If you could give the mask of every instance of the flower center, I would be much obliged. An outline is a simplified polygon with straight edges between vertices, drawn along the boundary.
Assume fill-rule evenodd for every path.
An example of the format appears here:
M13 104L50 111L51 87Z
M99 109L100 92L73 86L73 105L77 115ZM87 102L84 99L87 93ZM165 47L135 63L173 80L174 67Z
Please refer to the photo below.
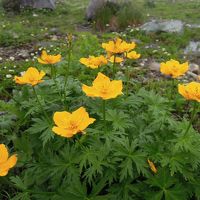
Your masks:
M72 121L70 123L69 129L74 130L76 130L78 127L77 123Z

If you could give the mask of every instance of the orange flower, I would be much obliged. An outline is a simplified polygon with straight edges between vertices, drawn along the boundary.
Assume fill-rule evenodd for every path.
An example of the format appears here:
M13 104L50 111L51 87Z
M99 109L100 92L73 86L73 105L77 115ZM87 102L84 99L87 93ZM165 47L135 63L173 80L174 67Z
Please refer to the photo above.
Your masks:
M128 52L126 56L127 56L127 58L135 60L136 59L140 58L141 54L137 54L137 52L135 51L130 51L132 52Z
M38 58L38 62L42 64L53 64L57 63L61 61L61 55L60 54L56 55L48 55L46 51L44 50L43 50L40 58Z
M21 84L29 84L33 86L37 85L39 83L43 82L42 78L45 76L45 72L41 71L40 73L36 68L33 67L30 67L23 75L22 77L15 76L14 79L16 83Z
M178 87L178 91L185 99L190 100L196 100L194 101L200 102L200 83L196 82L192 82L188 84L179 84Z
M153 162L148 159L148 163L151 169L154 173L157 173L157 168L155 166Z
M131 50L135 48L136 44L134 42L130 43L128 43L124 41L119 38L117 38L117 39L113 41L109 41L108 43L102 43L102 48L103 48L108 52L111 54L118 54L131 51Z
M113 62L117 63L120 63L124 61L124 59L120 57L117 57L111 56L109 60L110 62L115 63Z
M102 55L97 57L91 56L88 57L90 58L82 58L80 59L80 63L84 64L84 65L93 69L95 69L99 67L100 66L107 64L108 60L107 62L107 59L103 56Z
M9 154L7 149L5 145L4 144L0 144L0 176L5 176L7 175L9 170L15 166L17 161L17 158L16 154L9 157Z
M93 81L93 85L91 87L86 85L83 85L82 88L83 92L85 92L87 96L94 97L99 97L105 100L113 98L116 98L117 96L122 94L122 81L120 80L116 80L110 81L110 79L108 77L101 73L98 73L98 74L97 78Z
M162 74L173 76L171 77L176 78L183 75L188 71L189 67L188 62L186 62L182 64L181 65L178 61L171 59L172 60L165 62L167 63L161 63L161 65L160 69L161 73L164 73Z
M76 134L80 132L82 132L91 124L96 120L93 118L89 118L89 116L84 107L81 107L75 111L71 113L65 111L61 112L56 112L54 115L53 119L56 125L52 129L53 133L54 132L58 135L68 138L72 137Z

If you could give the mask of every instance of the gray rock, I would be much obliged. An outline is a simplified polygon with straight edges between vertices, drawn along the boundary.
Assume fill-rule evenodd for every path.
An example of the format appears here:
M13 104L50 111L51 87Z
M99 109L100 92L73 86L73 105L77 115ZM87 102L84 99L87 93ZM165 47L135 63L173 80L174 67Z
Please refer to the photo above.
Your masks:
M152 62L150 63L149 64L149 68L151 71L155 71L159 72L160 70L160 63L156 62Z
M142 31L144 31L148 33L153 32L160 32L177 33L181 33L183 31L184 25L182 21L178 20L162 21L158 21L154 20L150 22L148 22L144 24L140 27Z
M90 0L90 2L86 11L86 18L87 20L91 20L94 19L94 18L96 15L99 9L100 9L108 2L116 3L117 5L117 0Z
M186 24L185 26L189 28L200 28L200 24Z
M38 9L46 8L51 9L55 9L55 0L22 0L21 2L21 6L24 7L28 7L26 6L31 7Z
M196 74L199 74L200 70L200 69L199 65L198 65L194 63L190 63L189 67L190 71Z
M49 31L50 33L54 33L55 34L59 32L59 29L55 27L51 28Z
M20 50L18 54L18 56L23 57L21 58L25 58L29 57L29 52L26 50Z
M185 48L184 53L185 54L200 54L200 41L195 41L197 42L193 41L190 41L189 45Z
M188 71L187 74L189 76L197 80L198 82L199 80L199 76L196 74L192 72Z

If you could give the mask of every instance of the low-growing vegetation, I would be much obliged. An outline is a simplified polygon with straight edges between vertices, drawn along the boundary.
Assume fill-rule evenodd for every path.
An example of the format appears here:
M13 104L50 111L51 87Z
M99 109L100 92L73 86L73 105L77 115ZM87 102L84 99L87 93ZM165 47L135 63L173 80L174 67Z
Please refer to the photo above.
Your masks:
M109 32L109 22L108 18L110 10L103 20L96 23L104 33L95 32L93 26L83 25L83 11L87 1L68 2L62 1L55 12L44 10L40 11L30 10L21 11L14 19L4 12L1 16L0 37L0 82L0 181L1 185L0 194L0 199L23 200L161 200L200 200L200 123L199 119L200 103L200 80L197 73L195 77L188 77L191 62L198 62L198 57L185 56L183 51L191 40L199 41L199 28L191 29L187 26L182 33L169 33L163 32L147 34L139 28L137 19L147 20L140 17L141 10L135 7L137 12L129 13L131 7L125 5L120 11L110 7L118 19L118 33ZM137 4L151 15L159 16L163 3L154 1L142 1ZM175 17L184 20L190 9L195 13L197 2L190 2L188 10ZM153 60L159 62L159 70L152 74L147 65ZM168 18L171 14L169 4L163 12L163 18ZM129 23L124 22L127 15L132 15L136 21ZM98 17L107 12L104 7L99 13ZM183 4L179 2L173 5L177 8ZM64 9L63 5L69 5L71 10ZM196 23L197 14L193 18L192 22ZM13 37L13 32L17 34L17 38Z

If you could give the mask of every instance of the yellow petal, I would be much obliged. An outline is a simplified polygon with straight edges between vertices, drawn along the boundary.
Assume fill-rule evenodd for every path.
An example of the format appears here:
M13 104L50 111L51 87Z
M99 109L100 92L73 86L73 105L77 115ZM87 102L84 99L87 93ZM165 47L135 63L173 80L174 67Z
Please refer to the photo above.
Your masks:
M157 169L154 164L155 163L151 162L148 158L148 163L151 169L154 173L157 173Z
M97 96L96 95L95 96L96 92L93 87L88 86L83 84L82 87L83 92L88 96L93 97Z
M71 113L64 111L62 112L56 112L53 117L53 119L56 125L63 128L66 128L68 123L69 123L69 119L71 118Z
M69 130L54 126L52 129L52 131L58 135L62 136L63 137L69 138L73 137L74 133L70 131Z
M100 72L99 72L96 78L93 82L93 86L98 87L100 85L105 84L103 85L108 84L110 83L110 81L109 77L106 76Z
M49 63L45 61L40 58L37 58L38 62L42 64L47 64Z
M0 164L6 162L8 158L8 154L9 156L8 151L5 145L4 144L0 144Z
M86 115L83 119L82 123L79 125L79 129L82 131L84 131L90 124L95 123L93 122L97 120L93 118L89 118L89 116L87 117Z
M11 168L12 168L16 165L17 161L17 155L15 155L17 154L13 155L10 157L9 158L7 161L7 163L10 169Z
M8 174L8 170L2 171L1 172L1 167L0 170L0 176L2 177L7 175Z

